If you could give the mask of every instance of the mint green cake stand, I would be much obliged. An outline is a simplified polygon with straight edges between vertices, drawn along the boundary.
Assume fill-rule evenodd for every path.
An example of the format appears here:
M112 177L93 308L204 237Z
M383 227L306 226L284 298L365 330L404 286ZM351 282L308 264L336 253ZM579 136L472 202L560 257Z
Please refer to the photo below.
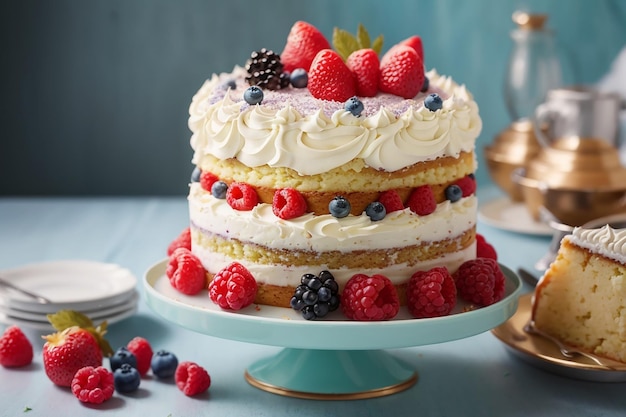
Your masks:
M508 268L501 266L506 277L505 296L500 302L478 309L469 309L467 304L459 303L450 316L428 319L412 319L404 307L394 320L382 322L358 322L346 320L339 310L322 320L306 321L295 311L285 308L253 305L236 312L222 310L210 301L206 291L194 296L186 296L173 289L165 275L166 259L151 267L146 273L143 281L147 303L155 312L173 323L207 335L244 342L285 347L278 354L252 363L245 372L245 378L253 386L272 393L300 398L334 400L371 398L393 394L404 390L417 383L417 371L410 365L384 350L446 342L475 335L496 327L508 320L515 313L522 286L520 279Z

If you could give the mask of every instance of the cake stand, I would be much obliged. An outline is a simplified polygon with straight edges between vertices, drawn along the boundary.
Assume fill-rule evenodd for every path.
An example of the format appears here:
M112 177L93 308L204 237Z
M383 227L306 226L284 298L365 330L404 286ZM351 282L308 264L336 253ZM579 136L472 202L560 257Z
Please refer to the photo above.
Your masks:
M192 296L186 296L172 288L165 274L167 259L151 267L146 273L143 281L147 303L157 314L176 324L201 333L230 340L284 347L278 354L251 364L245 372L245 378L253 386L276 394L309 399L355 399L370 398L393 394L411 387L417 380L417 374L413 367L383 350L432 344L464 338L487 331L505 322L515 313L522 286L520 279L508 268L501 266L506 277L505 296L501 301L490 306L468 310L467 304L458 305L450 316L426 319L412 319L404 307L394 320L381 322L359 322L346 320L340 311L333 312L323 320L309 321L303 319L298 312L287 308L253 305L236 312L222 310L213 303L205 292Z

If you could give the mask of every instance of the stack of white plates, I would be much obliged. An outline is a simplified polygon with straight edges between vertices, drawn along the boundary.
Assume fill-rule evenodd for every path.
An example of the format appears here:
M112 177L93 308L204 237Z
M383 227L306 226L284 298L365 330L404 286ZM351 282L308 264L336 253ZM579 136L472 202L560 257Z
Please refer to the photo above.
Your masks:
M53 330L46 315L60 310L67 309L78 311L88 316L97 325L106 320L110 324L128 317L136 312L139 298L136 288L137 280L130 271L117 265L83 260L68 260L34 264L9 270L0 271L0 278L11 285L46 298L50 302L43 302L12 289L0 285L0 322L10 325L16 325L43 331Z

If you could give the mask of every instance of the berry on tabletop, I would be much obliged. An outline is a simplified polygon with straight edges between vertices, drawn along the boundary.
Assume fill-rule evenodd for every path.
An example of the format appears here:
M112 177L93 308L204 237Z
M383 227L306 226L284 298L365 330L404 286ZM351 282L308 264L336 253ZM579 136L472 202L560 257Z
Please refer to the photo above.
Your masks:
M184 361L179 364L175 373L175 381L178 388L187 396L193 396L204 392L209 389L211 382L210 376L204 368L194 362Z
M31 343L19 327L15 325L12 325L7 328L0 339L0 365L8 368L13 367L21 367L31 364L33 357L33 348Z
M99 404L111 398L114 392L114 377L112 372L101 366L95 367L89 365L78 370L75 374L71 382L71 392L82 402L94 404Z
M139 386L141 381L141 377L138 371L134 368L128 364L122 364L120 368L116 369L113 374L114 386L116 391L122 393L129 393L137 390Z
M63 331L44 336L46 341L43 347L43 359L45 372L49 379L57 385L70 387L74 376L78 370L86 366L97 367L102 366L102 352L96 338L88 331L77 326L73 326Z
M126 348L136 357L137 363L137 369L142 376L146 374L149 371L153 354L153 351L151 346L147 339L137 336L128 342Z
M176 356L172 353L168 351L164 350L158 350L153 356L151 360L151 368L154 375L159 378L168 378L174 375L175 372L178 365L178 360Z
M134 354L129 351L126 347L119 347L110 358L110 367L112 371L114 371L119 368L120 368L122 364L129 364L132 368L137 368L137 360Z

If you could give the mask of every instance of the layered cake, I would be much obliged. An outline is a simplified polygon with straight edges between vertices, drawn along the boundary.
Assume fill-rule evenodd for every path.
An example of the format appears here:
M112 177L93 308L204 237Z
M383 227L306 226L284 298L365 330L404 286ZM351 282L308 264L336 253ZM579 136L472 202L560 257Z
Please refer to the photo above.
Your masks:
M475 142L482 128L477 105L467 89L433 70L424 73L422 43L416 36L394 46L379 60L375 44L341 59L314 27L299 21L291 31L284 50L280 55L264 49L252 53L245 68L239 65L230 73L215 74L202 85L191 101L189 123L196 173L188 192L192 252L201 260L210 278L233 261L241 264L252 274L258 286L255 303L287 307L303 275L330 271L341 289L354 274L381 274L390 279L403 300L403 288L415 272L443 266L453 273L462 263L476 257L475 233L477 209L474 173L476 167ZM376 68L374 83L365 69Z
M607 225L599 229L575 228L572 234L563 238L557 257L538 284L534 293L532 316L536 328L553 336L565 343L588 352L626 363L626 229L613 229Z

